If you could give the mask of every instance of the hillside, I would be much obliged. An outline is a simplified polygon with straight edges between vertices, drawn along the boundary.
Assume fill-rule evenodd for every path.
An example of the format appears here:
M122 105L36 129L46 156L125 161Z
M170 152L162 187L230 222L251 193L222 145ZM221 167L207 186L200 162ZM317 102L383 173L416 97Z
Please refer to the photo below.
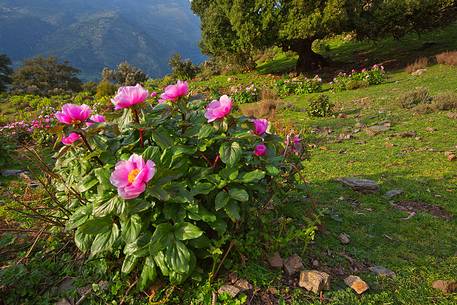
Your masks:
M125 60L143 69L152 77L162 76L168 72L168 59L174 52L180 52L183 56L197 62L203 60L198 48L200 31L198 18L193 15L186 0L177 0L167 1L163 0L143 1L117 0L113 1L103 0L88 1L84 0L76 1L64 0L52 1L44 0L40 1L26 0L17 1L9 0L0 0L0 53L8 54L17 66L21 60L40 54L51 55L67 60L82 71L81 78L86 79L96 79L104 66L112 67Z

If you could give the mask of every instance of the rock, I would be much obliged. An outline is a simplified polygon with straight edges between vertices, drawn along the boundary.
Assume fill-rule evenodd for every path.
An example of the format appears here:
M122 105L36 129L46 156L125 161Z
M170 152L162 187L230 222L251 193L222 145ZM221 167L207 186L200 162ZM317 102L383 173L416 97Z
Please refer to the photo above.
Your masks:
M414 131L408 131L406 132L402 132L398 134L400 137L405 138L415 138L417 135L418 134Z
M218 293L219 294L227 293L230 297L234 298L235 297L240 293L241 289L233 285L224 285L219 288Z
M315 267L319 267L320 266L319 261L315 259L315 260L312 261L312 266Z
M453 161L457 160L457 157L455 153L450 151L446 151L448 152L445 152L445 155L449 161Z
M385 132L389 130L390 130L390 126L386 126L386 124L382 125L376 125L366 128L365 131L369 136L374 136L380 133Z
M284 262L279 253L277 251L274 255L269 258L268 257L268 261L271 267L280 269L281 268L283 267L284 263Z
M359 277L357 276L351 275L344 279L345 284L352 288L359 295L363 293L367 290L369 289L369 288L368 284Z
M253 287L247 280L243 279L239 279L234 283L234 287L235 286L240 289L240 292L245 292L243 291L251 290Z
M437 280L432 283L432 287L441 291L446 294L455 292L456 290L457 292L457 282L455 281Z
M288 276L292 276L293 275L299 271L304 269L303 262L302 264L302 259L297 255L295 254L287 259L284 263L284 268Z
M57 303L56 301L55 305L73 305L65 298L60 299Z
M404 191L400 189L394 189L392 190L391 190L387 192L386 192L384 196L388 198L392 198L400 195L403 194Z
M23 173L25 174L28 173L27 171L23 170L4 170L0 171L0 173L1 175L6 177L9 176L18 176Z
M384 267L380 266L373 266L375 267L371 267L368 269L377 275L377 276L388 277L394 277L395 275L396 274L392 271Z
M415 76L420 76L424 74L427 70L428 69L419 69L414 72L410 74L412 75Z
M428 126L425 130L429 132L434 132L438 130L435 128L429 127Z
M350 243L350 239L349 235L345 233L341 233L338 238L339 238L340 242L345 245Z
M349 187L355 191L357 191L363 193L374 193L379 191L379 187L377 183L371 180L366 179L362 179L349 177L344 177L346 178L341 178L336 181L338 181Z
M324 290L330 290L330 277L327 273L314 270L309 271L303 271L300 273L299 286L306 289L306 290L311 291L317 294Z

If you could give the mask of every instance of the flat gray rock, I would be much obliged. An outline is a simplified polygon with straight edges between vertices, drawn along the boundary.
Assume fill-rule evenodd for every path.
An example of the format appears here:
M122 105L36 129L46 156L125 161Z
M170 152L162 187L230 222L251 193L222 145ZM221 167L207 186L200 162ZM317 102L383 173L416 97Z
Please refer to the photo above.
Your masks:
M395 275L396 274L392 271L382 266L373 266L375 267L371 267L368 269L374 273L379 276L390 277L394 277Z
M0 174L3 176L18 176L23 173L29 173L25 170L2 170L1 172L0 170Z
M379 185L374 181L366 179L355 178L351 177L344 177L346 178L341 178L336 181L338 181L349 187L355 191L363 193L375 193L379 191Z
M404 191L400 189L395 189L391 190L385 193L385 197L390 198L392 198L400 195L404 193Z

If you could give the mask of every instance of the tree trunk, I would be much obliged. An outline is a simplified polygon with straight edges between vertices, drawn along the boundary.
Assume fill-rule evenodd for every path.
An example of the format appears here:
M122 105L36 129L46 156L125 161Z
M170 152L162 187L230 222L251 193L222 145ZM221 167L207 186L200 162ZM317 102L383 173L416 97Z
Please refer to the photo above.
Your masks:
M312 45L315 39L313 37L308 39L299 39L291 41L289 45L289 49L297 53L299 57L296 66L296 72L299 73L311 72L322 67L326 62L325 58L321 55L316 53L312 50Z

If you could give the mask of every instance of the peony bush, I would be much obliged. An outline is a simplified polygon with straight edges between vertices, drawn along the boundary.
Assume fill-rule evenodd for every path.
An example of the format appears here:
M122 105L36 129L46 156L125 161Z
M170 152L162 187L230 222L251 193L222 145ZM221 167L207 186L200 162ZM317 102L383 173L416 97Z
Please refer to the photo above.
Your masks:
M384 66L375 64L369 69L365 68L359 71L353 69L350 74L345 73L341 72L334 78L331 84L332 90L339 92L339 91L352 90L370 86L382 84L386 80L386 76Z
M55 115L62 127L61 141L65 144L56 154L55 175L56 199L66 203L67 228L74 231L75 242L81 251L88 252L93 257L106 257L119 262L119 267L125 275L134 272L139 275L138 285L142 290L159 276L167 277L172 284L181 283L191 276L206 272L213 274L227 242L242 236L244 226L251 215L250 211L270 205L275 201L285 202L284 195L295 188L296 176L301 169L302 145L298 134L288 134L285 140L274 133L268 120L244 117L233 112L231 97L225 96L210 102L189 99L187 82L180 82L166 88L162 94L151 94L139 85L121 88L112 100L114 111L102 115L94 113L87 105L66 104Z

